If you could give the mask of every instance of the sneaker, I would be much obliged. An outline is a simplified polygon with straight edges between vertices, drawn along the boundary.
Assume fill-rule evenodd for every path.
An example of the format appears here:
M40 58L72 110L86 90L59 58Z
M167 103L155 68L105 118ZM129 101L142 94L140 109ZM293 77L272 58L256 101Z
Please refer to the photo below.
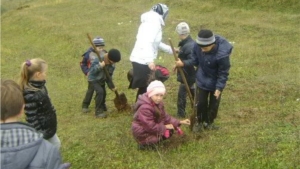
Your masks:
M208 124L204 126L204 129L209 130L219 130L220 127L215 125L212 123L213 124Z
M203 130L203 124L201 123L196 122L193 127L192 130L193 132L197 133L198 132L202 132Z
M101 114L96 114L95 117L98 118L106 118L108 116L104 113L99 113Z
M82 113L87 113L91 111L87 108L82 108Z

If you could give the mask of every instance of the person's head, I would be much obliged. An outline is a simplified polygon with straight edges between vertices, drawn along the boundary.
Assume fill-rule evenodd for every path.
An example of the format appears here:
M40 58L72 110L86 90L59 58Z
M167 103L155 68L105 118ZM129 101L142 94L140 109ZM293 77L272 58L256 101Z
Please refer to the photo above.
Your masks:
M166 20L167 14L168 16L169 8L168 9L167 5L160 3L159 3L155 5L150 9L162 16L163 20Z
M152 101L156 104L160 103L163 99L164 96L166 92L166 89L164 85L161 81L156 80L154 81L153 81L148 85L147 90L147 94L149 98L151 98Z
M93 43L96 47L98 51L102 50L104 48L105 44L105 42L103 38L98 36L93 39Z
M196 42L199 46L203 52L207 52L211 51L212 47L213 48L215 44L215 36L211 30L203 29L201 29L198 34L196 41Z
M2 80L1 78L1 122L5 123L6 121L7 120L12 118L17 119L22 115L24 106L24 101L22 92L20 87L15 81L11 80Z
M46 78L46 72L48 67L46 62L42 59L38 58L34 58L34 59L27 60L21 64L21 70L20 85L22 90L27 87L33 88L34 87L30 86L29 81L33 80L34 81L44 81Z
M110 64L113 64L119 62L121 59L121 55L119 50L115 49L110 49L108 53L107 52L107 57L109 61Z
M180 22L176 27L176 31L179 36L180 39L182 40L186 38L188 35L189 37L190 31L189 25L185 22Z

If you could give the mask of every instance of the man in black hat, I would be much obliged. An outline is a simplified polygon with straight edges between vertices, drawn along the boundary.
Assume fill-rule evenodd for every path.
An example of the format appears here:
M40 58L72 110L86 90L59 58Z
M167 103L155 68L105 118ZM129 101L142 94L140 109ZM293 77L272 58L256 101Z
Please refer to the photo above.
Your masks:
M192 58L188 61L183 62L180 60L176 62L176 67L181 67L191 65L197 66L196 82L197 86L197 95L198 99L197 110L197 117L198 123L194 124L193 131L195 132L200 131L204 126L204 129L218 129L218 127L213 124L218 112L219 105L221 100L221 96L222 92L226 85L228 78L230 66L230 57L233 47L226 39L218 35L214 35L212 31L206 29L202 29L198 34L193 50Z

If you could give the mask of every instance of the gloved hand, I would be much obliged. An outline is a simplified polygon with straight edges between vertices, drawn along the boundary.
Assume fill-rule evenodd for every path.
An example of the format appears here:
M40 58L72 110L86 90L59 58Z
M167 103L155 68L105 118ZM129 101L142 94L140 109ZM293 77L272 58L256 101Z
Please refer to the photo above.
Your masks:
M178 136L179 135L183 135L185 133L180 129L182 128L177 127L176 129L177 131Z
M168 130L165 130L164 136L165 138L169 138L170 136L170 130L166 129Z

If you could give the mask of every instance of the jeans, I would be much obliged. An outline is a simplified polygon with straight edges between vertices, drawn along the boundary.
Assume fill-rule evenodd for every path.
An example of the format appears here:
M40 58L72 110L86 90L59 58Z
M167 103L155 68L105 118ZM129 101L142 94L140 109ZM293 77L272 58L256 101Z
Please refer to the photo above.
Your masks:
M214 96L214 91L207 91L197 87L198 102L197 107L197 112L198 122L201 123L205 122L209 124L212 124L217 116L219 106L221 99L221 93L218 99Z
M185 111L186 105L186 100L188 92L187 91L185 85L181 83L179 86L178 94L177 99L177 115L180 117L185 117L186 113ZM195 90L193 85L190 85L189 88L193 98L194 98L194 90Z
M54 136L48 139L48 141L59 149L60 149L61 145L61 142L56 133Z

